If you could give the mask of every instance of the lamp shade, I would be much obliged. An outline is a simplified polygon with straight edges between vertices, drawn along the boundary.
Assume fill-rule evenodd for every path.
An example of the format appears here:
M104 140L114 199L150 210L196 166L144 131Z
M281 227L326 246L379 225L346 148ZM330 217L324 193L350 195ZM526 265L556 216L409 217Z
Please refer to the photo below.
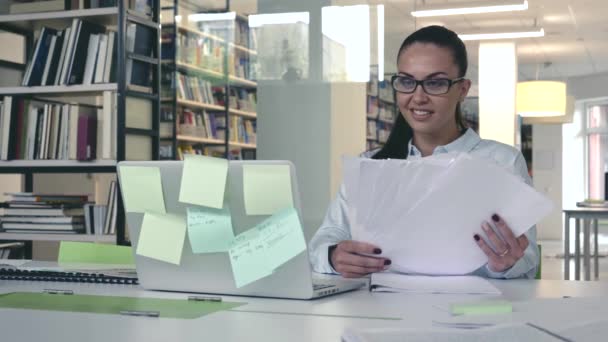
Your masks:
M530 81L526 82L520 82L517 84L516 113L523 117L551 117L562 116L566 114L567 105L566 84L562 82L552 81Z

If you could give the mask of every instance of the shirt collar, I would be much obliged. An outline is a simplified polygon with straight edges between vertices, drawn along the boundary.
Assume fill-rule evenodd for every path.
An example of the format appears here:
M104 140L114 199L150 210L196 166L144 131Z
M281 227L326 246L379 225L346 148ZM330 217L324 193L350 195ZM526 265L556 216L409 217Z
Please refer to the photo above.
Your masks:
M438 146L433 150L433 155L441 153L456 152L470 152L481 140L478 134L472 129L468 128L462 135L455 140L450 143L446 145ZM412 144L412 139L409 140L408 145L409 156L421 157L421 153L416 146Z

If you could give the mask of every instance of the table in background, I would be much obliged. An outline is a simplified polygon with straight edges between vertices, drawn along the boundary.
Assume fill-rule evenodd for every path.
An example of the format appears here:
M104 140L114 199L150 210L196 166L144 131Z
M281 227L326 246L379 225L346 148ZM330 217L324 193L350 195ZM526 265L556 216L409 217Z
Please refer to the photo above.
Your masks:
M575 252L574 256L575 264L575 279L580 281L580 229L582 220L583 232L583 254L584 280L590 280L591 275L590 264L590 245L591 233L590 235L591 224L593 224L594 230L594 267L595 279L599 279L598 248L598 219L608 219L608 208L589 208L579 207L572 209L564 209L565 221L564 254L564 279L568 280L570 275L570 219L575 219Z

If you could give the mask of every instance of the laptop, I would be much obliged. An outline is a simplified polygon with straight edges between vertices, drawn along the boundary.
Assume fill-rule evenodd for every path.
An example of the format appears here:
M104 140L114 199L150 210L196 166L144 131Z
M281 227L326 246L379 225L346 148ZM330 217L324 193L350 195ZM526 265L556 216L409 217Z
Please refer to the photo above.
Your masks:
M193 254L187 234L185 241L180 265L175 265L135 254L144 213L126 212L126 219L139 281L142 287L149 290L156 290L216 294L298 299L312 299L357 289L365 285L367 281L359 279L354 280L320 275L313 275L306 250L279 267L270 275L239 288L235 284L228 252L199 254ZM225 205L229 207L235 236L253 227L270 216L248 216L245 211L243 189L243 166L248 164L261 165L288 165L290 169L293 203L302 223L302 215L294 165L288 161L273 161L229 161ZM186 216L188 204L178 201L182 173L183 161L124 161L118 163L119 182L121 169L127 166L157 167L160 171L166 211L173 214Z

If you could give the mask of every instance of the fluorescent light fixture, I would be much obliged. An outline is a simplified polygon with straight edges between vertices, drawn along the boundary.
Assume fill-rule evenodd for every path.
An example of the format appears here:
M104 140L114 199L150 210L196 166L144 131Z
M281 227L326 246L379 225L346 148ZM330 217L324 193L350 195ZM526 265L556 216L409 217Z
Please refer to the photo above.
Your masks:
M424 9L418 10L411 12L411 15L415 17L426 17L443 16L456 15L473 14L498 12L519 11L528 9L528 2L519 0L520 1L496 1L489 3L483 1L484 5L480 7L480 2L468 3L464 3L460 4L455 7L446 8L445 5L441 7L424 7Z
M226 12L222 13L200 13L188 15L188 21L192 22L209 21L223 21L234 20L236 17L236 12Z
M518 31L506 32L484 33L462 34L458 34L459 38L464 41L469 40L486 40L509 39L526 38L543 37L545 34L543 27L539 30L535 31Z
M383 82L384 78L384 30L385 20L384 9L384 5L377 5L377 23L378 27L377 32L378 52L377 56L378 64L378 80Z
M249 16L249 27L260 27L264 25L291 24L295 24L300 22L305 24L309 24L309 12L289 12L285 13L262 14L252 15Z

